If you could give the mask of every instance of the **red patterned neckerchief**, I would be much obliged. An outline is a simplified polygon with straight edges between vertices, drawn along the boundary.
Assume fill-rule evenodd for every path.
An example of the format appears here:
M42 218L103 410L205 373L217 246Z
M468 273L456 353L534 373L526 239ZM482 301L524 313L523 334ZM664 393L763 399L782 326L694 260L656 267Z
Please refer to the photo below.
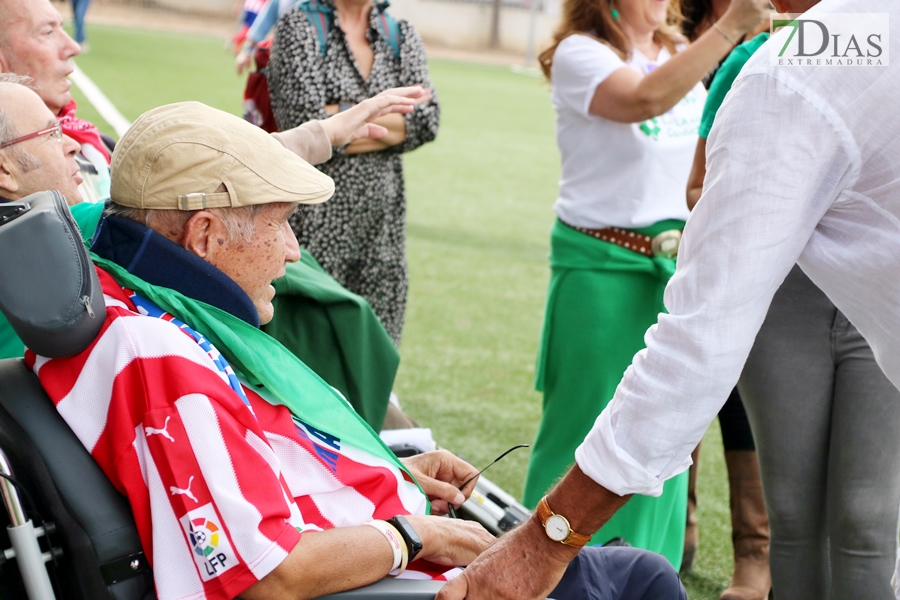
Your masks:
M111 157L100 136L99 131L96 126L89 122L81 119L75 116L76 104L73 99L60 113L58 117L63 133L83 145L87 144L97 149L106 159L107 163L111 162Z

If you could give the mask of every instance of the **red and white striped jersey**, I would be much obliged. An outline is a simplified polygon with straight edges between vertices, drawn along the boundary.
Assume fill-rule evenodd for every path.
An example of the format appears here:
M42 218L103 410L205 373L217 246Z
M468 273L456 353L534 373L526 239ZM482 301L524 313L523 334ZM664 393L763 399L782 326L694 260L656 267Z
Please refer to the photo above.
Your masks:
M193 339L168 320L141 315L122 288L105 271L98 269L107 307L106 321L96 340L83 353L64 359L46 359L27 352L26 358L58 410L119 491L129 498L144 549L154 570L157 597L164 599L234 598L276 568L298 542L302 532L355 525L400 514L424 514L427 500L395 465L341 441L340 433L315 430L283 406L270 404L247 385L243 385L252 410L231 387L205 351Z

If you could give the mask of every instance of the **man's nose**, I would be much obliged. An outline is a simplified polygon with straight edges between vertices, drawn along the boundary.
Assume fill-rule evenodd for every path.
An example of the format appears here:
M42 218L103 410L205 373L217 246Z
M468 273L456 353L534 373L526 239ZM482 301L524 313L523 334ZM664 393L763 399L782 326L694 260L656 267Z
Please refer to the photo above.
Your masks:
M81 148L80 144L72 138L64 134L63 137L62 142L65 155L74 157L80 150Z
M289 223L285 222L282 226L283 234L285 238L285 261L291 263L298 262L301 257L301 253L299 243Z
M81 46L66 32L62 30L62 34L64 37L64 42L61 51L61 55L64 61L79 55L82 51Z

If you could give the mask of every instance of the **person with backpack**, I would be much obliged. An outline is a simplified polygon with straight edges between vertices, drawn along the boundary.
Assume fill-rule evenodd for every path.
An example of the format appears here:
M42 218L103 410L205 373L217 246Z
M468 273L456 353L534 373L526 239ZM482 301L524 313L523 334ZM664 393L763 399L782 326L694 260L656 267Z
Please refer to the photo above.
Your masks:
M331 203L310 208L290 220L300 242L334 278L350 290L366 298L396 344L400 342L406 304L408 275L405 254L406 201L403 175L402 154L436 138L441 110L429 79L423 43L413 27L404 20L394 20L386 11L387 3L374 4L371 0L304 0L278 22L267 72L273 112L279 128L286 129L308 120L327 117L394 86L422 85L429 93L417 100L416 110L406 115L391 115L376 121L388 129L389 135L377 141L354 143L335 149L333 159L317 167L335 180L336 190Z

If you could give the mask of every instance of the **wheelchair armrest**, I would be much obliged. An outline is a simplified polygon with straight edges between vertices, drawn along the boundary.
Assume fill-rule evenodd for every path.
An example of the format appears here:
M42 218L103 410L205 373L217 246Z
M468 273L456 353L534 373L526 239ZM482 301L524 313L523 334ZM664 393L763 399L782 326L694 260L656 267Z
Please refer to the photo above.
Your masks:
M368 586L322 597L323 599L344 600L432 600L445 583L441 581L385 578Z

